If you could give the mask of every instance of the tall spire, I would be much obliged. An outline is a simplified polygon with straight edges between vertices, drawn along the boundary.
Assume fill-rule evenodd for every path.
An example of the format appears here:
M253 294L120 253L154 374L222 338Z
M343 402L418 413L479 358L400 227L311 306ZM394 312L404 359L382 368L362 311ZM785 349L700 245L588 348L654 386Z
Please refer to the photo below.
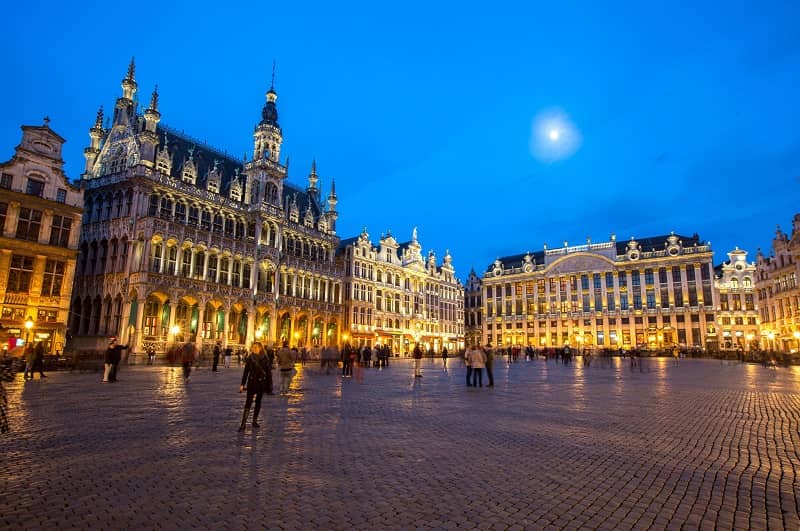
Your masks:
M159 96L158 91L158 85L156 84L152 93L149 107L148 108L149 110L158 111L158 100Z
M272 72L270 90L274 92L275 74L276 66L276 62L277 61L273 60Z
M146 130L153 134L152 139L153 148L154 150L157 143L157 138L155 135L156 131L156 127L160 120L161 115L158 109L158 100L159 96L158 91L158 87L156 84L152 93L150 103L144 114L146 125Z
M103 111L103 107L101 104L96 115L96 120L93 129L99 131L102 135L103 127L103 118L104 116Z
M132 101L137 88L137 84L135 80L135 59L132 57L128 67L126 77L122 80L121 85L123 90L123 94L122 98L129 101Z
M128 68L126 79L129 80L134 81L135 73L135 57L132 56Z

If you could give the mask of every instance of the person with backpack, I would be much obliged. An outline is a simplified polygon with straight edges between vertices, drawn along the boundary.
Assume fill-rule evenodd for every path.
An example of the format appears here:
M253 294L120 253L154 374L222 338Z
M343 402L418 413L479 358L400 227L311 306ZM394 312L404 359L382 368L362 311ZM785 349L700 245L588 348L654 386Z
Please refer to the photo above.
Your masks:
M259 342L255 342L251 345L250 354L245 360L245 365L239 392L247 391L245 404L240 426L238 431L244 431L251 407L255 397L255 407L252 421L252 425L255 429L259 427L257 420L261 407L261 403L264 392L267 390L267 374L271 372L263 345Z

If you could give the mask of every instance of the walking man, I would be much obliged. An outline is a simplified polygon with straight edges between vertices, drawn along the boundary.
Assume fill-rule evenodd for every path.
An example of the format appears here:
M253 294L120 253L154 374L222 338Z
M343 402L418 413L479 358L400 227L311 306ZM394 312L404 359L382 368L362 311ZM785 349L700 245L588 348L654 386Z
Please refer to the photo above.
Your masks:
M443 369L446 373L447 371L448 351L446 347L445 346L442 350L442 355Z
M192 341L187 341L182 348L182 361L184 381L189 381L192 364L197 357L197 349L195 345Z
M277 353L277 360L281 377L280 386L281 384L280 393L282 395L288 395L295 361L293 353L288 347L288 342L284 341L282 346Z
M421 367L422 365L422 350L419 344L417 342L413 351L414 365L414 377L422 377Z
M487 343L486 348L484 352L485 364L486 371L488 379L488 387L494 387L493 374L493 363L494 355L490 344Z

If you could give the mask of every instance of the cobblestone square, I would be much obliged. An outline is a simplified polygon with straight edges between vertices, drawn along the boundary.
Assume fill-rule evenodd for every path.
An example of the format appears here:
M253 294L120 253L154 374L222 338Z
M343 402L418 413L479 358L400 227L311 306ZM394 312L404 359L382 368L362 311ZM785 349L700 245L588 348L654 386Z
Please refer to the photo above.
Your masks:
M185 529L316 529L800 529L798 500L800 456L800 371L706 360L644 360L642 370L632 370L625 359L608 366L581 367L580 359L569 367L544 360L495 363L495 388L466 388L464 364L452 359L446 372L439 361L426 361L423 378L414 378L410 360L393 361L387 369L365 369L362 381L324 373L316 364L298 368L289 397L265 396L260 428L237 433L244 396L237 391L242 371L236 367L215 373L203 366L184 384L179 370L166 367L122 367L118 384L101 384L99 373L51 372L47 379L24 383L20 374L9 386L11 433L0 437L0 529Z

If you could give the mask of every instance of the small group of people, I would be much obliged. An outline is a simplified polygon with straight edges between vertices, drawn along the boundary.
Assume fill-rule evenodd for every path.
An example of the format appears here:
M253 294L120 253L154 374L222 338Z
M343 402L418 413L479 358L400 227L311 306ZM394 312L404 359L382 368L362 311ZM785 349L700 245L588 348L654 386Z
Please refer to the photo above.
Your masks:
M245 365L240 385L239 392L247 392L244 408L239 428L240 433L245 430L250 411L253 406L252 427L259 428L258 418L260 411L263 394L272 394L272 354L267 352L261 342L254 342L251 346L249 355L245 358ZM288 395L294 371L295 355L285 340L274 355L280 372L280 394L284 396Z
M488 387L494 387L493 370L494 354L491 345L487 344L485 348L482 348L476 344L466 351L464 360L467 368L466 375L466 385L469 387L483 387L483 369L486 369L488 380Z
M233 349L229 346L223 349L221 342L218 341L215 345L213 349L212 360L212 371L217 373L219 363L221 358L223 358L223 368L230 368L233 351Z
M33 345L26 345L25 356L24 380L34 380L34 372L38 371L41 379L48 377L43 373L44 359L44 344L40 341Z
M121 355L122 351L128 349L128 345L119 345L116 337L111 337L104 357L104 372L102 382L105 383L109 383L118 382L117 377L118 367L121 360Z

